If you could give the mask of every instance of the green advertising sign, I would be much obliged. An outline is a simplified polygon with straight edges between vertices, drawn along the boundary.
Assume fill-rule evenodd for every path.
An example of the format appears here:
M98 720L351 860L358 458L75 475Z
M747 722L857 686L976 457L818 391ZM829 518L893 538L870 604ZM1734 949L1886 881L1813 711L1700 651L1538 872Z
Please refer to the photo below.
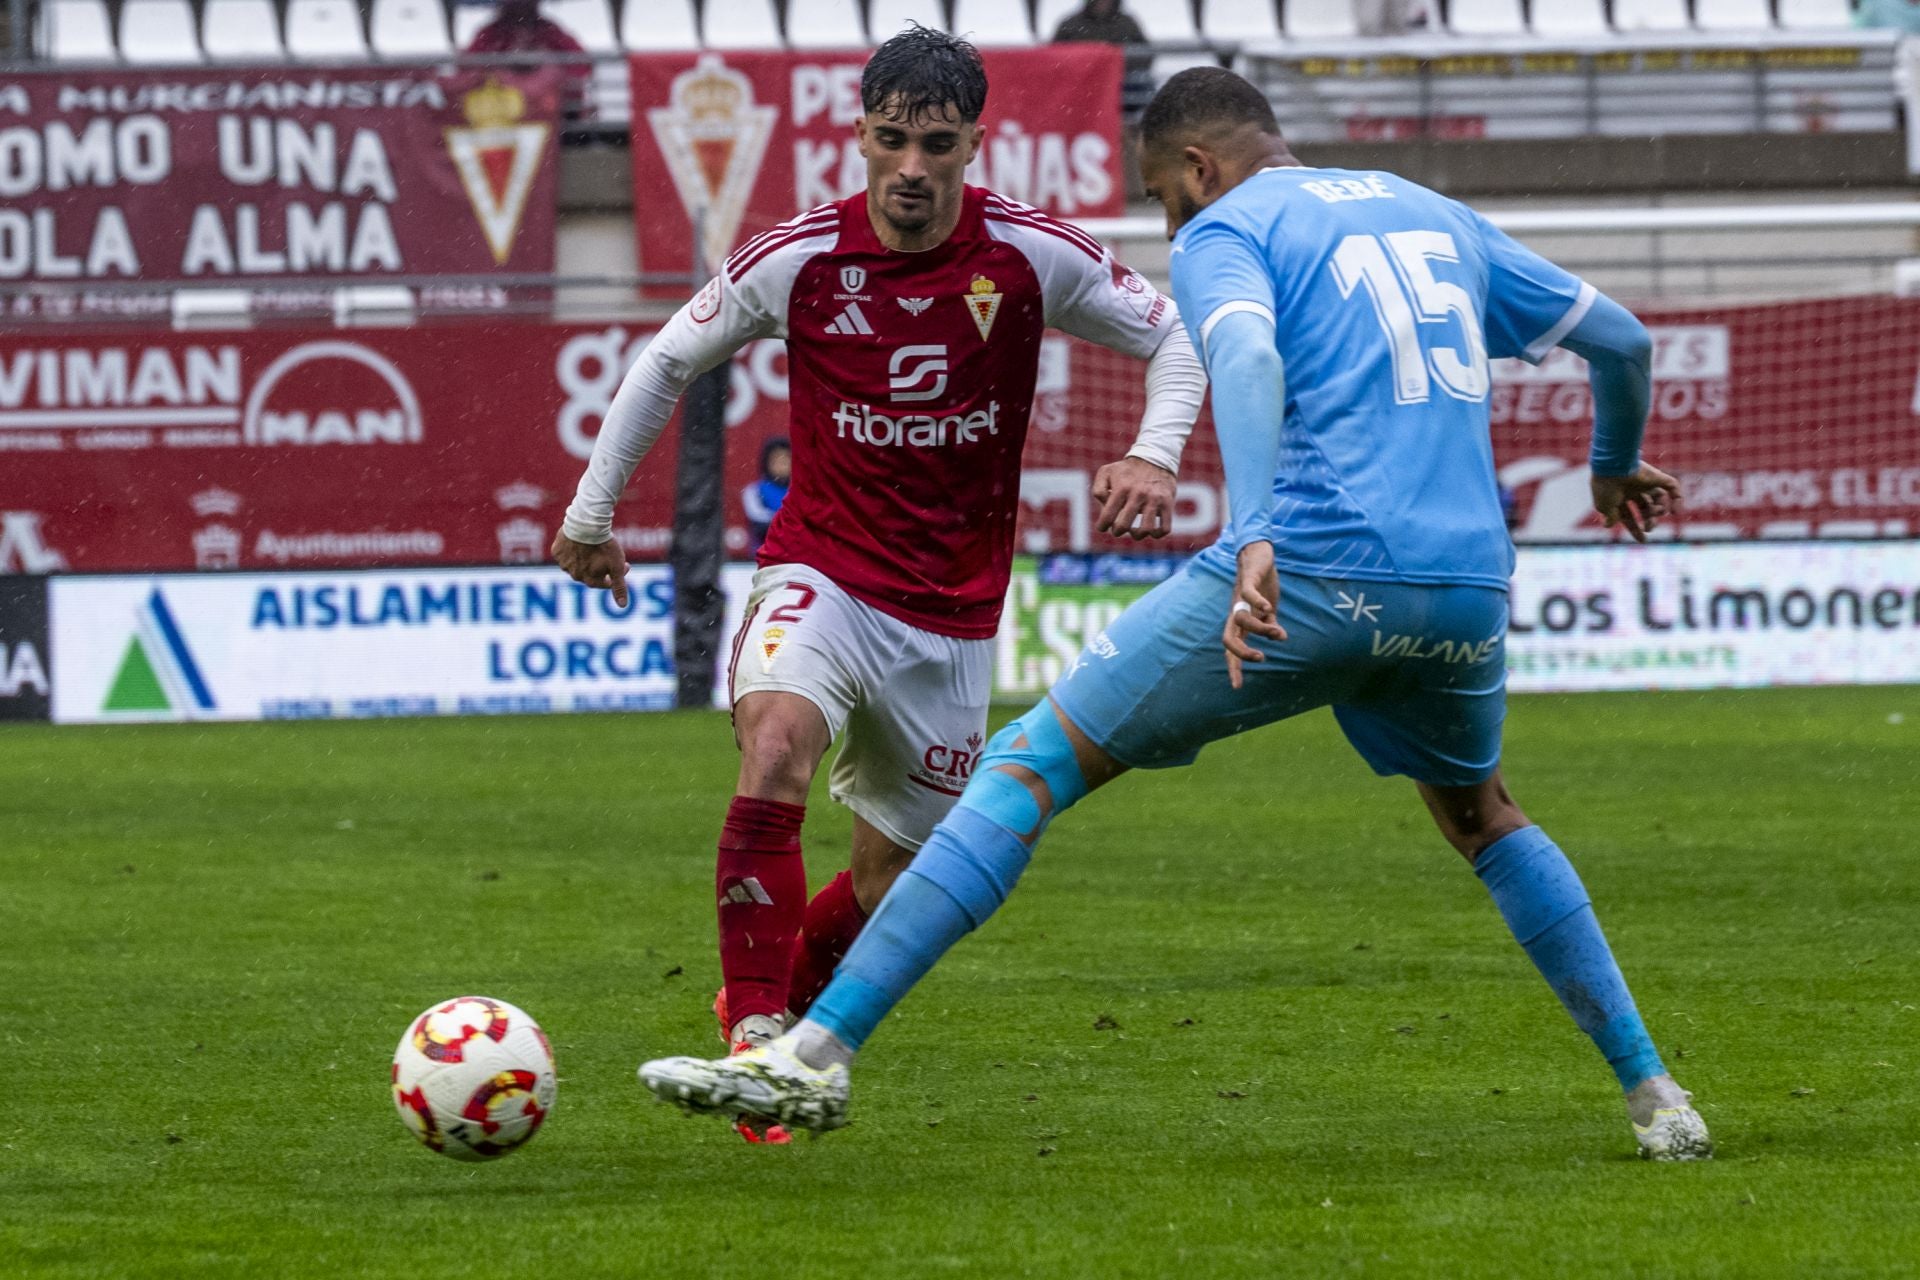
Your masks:
M1186 557L1164 557L1059 555L1046 557L1016 556L997 644L994 695L996 702L1033 703L1070 667L1082 648L1128 606L1185 562Z

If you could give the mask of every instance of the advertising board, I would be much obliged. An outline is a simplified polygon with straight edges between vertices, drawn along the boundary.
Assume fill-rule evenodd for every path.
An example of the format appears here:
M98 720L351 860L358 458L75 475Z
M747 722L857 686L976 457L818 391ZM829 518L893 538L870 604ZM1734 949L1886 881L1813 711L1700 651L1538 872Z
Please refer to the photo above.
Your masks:
M1920 682L1920 542L1798 542L1678 546L1521 547L1513 585L1508 648L1509 688L1515 692L1541 692ZM997 645L996 697L1012 703L1035 700L1119 612L1183 562L1173 559L1062 556L1018 560Z
M0 344L0 574L541 562L625 371L650 342L652 328L513 321L328 332L57 332ZM1687 499L1660 535L1688 541L1896 538L1920 534L1920 299L1863 298L1653 314L1652 407L1646 455L1684 480ZM1020 548L1033 554L1129 547L1093 532L1092 475L1131 445L1144 403L1143 363L1052 333L1044 339L1023 465ZM1537 367L1496 361L1488 399L1495 459L1522 544L1608 540L1592 513L1585 461L1592 409L1584 364L1558 351ZM790 426L786 346L767 339L744 347L731 366L725 492L729 554L751 551L741 493L755 479L762 442L790 434L803 449L810 425ZM676 430L671 427L637 471L618 510L614 532L631 560L661 560L671 541ZM1187 553L1214 539L1226 509L1216 440L1205 416L1186 447L1170 537L1153 549Z
M673 705L676 687L672 655L672 583L665 569L648 566L633 571L627 609L545 568L56 578L50 583L51 636L55 655L52 717L66 723L162 720L242 720L664 709Z
M83 722L262 719L656 710L675 704L671 577L662 566L634 567L627 610L545 568L14 578L0 581L0 717ZM1920 542L1801 542L1771 544L1522 548L1513 588L1508 654L1511 690L1529 692L1920 682ZM1037 699L1124 608L1184 563L1180 557L1062 556L1017 559L996 649L995 700L1019 705ZM751 566L735 563L722 578L728 601L716 665L727 659L752 575ZM723 669L715 703L725 704Z
M40 577L0 577L0 720L46 720L50 714L51 686L48 623L48 580Z

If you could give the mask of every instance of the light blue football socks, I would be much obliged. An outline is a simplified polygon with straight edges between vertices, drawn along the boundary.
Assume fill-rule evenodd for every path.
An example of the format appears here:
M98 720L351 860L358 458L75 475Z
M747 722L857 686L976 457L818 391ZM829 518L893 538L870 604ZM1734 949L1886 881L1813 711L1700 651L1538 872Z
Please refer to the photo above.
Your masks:
M1513 832L1482 851L1473 866L1514 935L1577 1024L1595 1043L1614 1071L1623 1089L1628 1091L1666 1070L1645 1028L1592 909L1582 882L1566 856L1537 825Z
M899 876L842 961L833 979L808 1011L807 1018L832 1032L848 1049L858 1050L880 1021L959 939L985 922L1001 904L1028 863L1030 852L1012 832L969 808L958 807L937 827L910 867Z

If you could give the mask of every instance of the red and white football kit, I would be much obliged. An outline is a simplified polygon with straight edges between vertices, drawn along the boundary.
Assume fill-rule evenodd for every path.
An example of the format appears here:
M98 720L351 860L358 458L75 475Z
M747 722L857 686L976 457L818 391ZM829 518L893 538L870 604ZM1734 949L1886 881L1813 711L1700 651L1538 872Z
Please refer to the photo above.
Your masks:
M1148 408L1132 454L1174 472L1204 394L1204 375L1171 303L1084 232L984 190L968 187L954 234L924 253L889 250L871 227L865 192L807 213L741 246L714 280L666 324L628 375L608 414L562 531L583 544L609 539L615 500L690 381L754 338L782 337L788 344L792 486L765 539L732 667L732 696L781 689L813 700L842 744L831 778L832 794L902 847L918 848L961 792L984 734L995 636L1013 556L1021 455L1035 389L1042 332L1050 326L1148 361Z

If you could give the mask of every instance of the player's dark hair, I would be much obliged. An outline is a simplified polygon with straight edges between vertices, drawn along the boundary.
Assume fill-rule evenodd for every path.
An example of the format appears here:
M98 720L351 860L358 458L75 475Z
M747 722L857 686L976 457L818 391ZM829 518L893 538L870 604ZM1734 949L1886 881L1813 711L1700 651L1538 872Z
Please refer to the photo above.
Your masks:
M1197 67L1181 71L1168 79L1154 96L1141 118L1143 144L1153 147L1171 143L1181 145L1195 135L1250 124L1269 134L1280 135L1279 125L1268 100L1260 90L1242 76L1220 67Z
M862 106L868 112L885 111L889 117L911 124L951 106L965 124L976 123L984 110L989 84L977 49L970 42L948 33L913 23L878 47L867 62L861 80Z

